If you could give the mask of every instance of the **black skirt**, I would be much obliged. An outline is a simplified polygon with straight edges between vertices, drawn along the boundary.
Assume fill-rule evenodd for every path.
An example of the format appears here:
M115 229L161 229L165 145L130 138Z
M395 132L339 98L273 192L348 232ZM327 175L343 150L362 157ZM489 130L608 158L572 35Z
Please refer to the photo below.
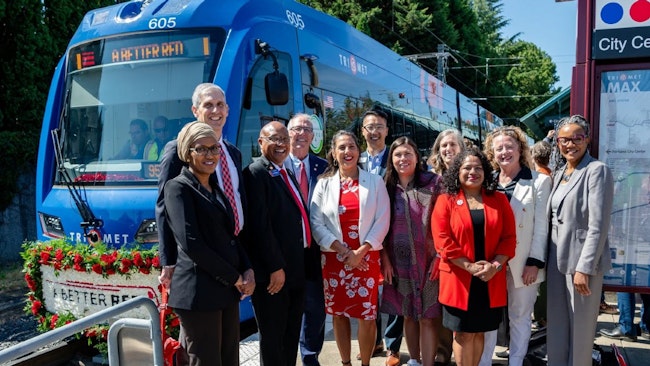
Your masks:
M467 311L462 310L451 306L443 305L443 325L450 330L463 332L474 333L485 332L498 329L500 322L501 324L504 307L490 308L488 284L479 278L472 277L469 292L468 307ZM470 210L472 220L475 243L474 241L475 257L476 261L485 260L484 219L484 211L481 209L477 210Z

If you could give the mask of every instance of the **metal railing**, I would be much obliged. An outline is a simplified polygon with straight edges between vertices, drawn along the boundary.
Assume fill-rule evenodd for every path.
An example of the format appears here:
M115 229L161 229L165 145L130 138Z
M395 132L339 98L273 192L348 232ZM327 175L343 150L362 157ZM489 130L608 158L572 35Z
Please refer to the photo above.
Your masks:
M158 309L152 300L142 296L137 297L80 319L56 329L22 342L4 350L0 351L0 365L17 359L52 343L81 332L86 329L94 325L99 324L128 311L141 306L147 310L150 316L152 344L153 344L153 356L154 366L164 366L164 362L162 348L162 335L160 325Z

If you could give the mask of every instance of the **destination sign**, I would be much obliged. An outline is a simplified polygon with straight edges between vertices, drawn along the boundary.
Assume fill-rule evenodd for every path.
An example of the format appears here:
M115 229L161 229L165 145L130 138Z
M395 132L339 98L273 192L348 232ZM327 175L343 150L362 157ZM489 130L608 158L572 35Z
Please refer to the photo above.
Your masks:
M199 58L211 56L210 36L203 34L199 35L176 32L169 33L159 33L151 35L145 35L141 34L134 36L104 39L84 44L71 49L70 56L69 71L74 71L86 68L109 64L149 60L177 58Z

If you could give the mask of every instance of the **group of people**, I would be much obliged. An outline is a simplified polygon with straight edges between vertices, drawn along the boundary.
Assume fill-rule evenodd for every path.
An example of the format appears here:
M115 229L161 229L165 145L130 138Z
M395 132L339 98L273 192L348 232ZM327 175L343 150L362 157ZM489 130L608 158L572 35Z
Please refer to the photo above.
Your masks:
M154 161L158 161L162 159L164 146L173 138L173 134L169 125L168 119L161 115L154 118L153 123L153 129L154 133L152 138L146 121L142 119L133 119L129 125L129 132L130 138L112 159L136 159Z
M365 366L383 348L382 337L387 341L386 366L400 365L399 345L404 334L409 354L408 365L449 364L452 351L457 365L479 365L483 355L493 355L495 335L506 308L510 331L510 365L522 365L530 336L532 313L540 283L548 280L548 360L553 365L590 365L592 345L604 272L610 268L607 238L613 191L612 177L606 166L588 155L589 125L580 115L563 119L557 127L557 147L567 162L550 177L536 171L524 133L518 127L502 127L490 133L483 149L466 146L457 130L442 131L434 142L427 169L422 167L420 151L411 137L399 137L387 147L388 121L384 112L373 110L364 113L361 129L368 149L363 153L358 138L349 130L334 133L325 160L309 153L314 131L308 114L295 114L287 124L275 120L261 127L258 140L262 155L242 170L241 153L220 135L229 113L224 91L215 84L201 84L194 90L192 110L197 121L187 124L164 149L156 211L160 239L161 283L170 291L169 302L181 320L179 364L238 365L238 300L251 295L260 337L261 364L270 366L295 365L299 348L303 365L320 365L318 358L323 344L326 313L332 316L333 331L342 366L352 366L351 318L357 319L358 360ZM378 313L390 314L384 334Z

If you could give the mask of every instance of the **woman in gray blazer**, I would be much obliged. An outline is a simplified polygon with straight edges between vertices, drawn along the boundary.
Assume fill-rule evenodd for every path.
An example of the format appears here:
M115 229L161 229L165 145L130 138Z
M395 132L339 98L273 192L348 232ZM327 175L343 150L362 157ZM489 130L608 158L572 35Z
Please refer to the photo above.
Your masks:
M599 309L604 273L611 268L611 259L608 241L614 186L612 174L607 166L591 156L587 150L590 142L590 126L583 116L576 115L561 119L557 128L557 142L561 154L567 163L556 171L547 211L551 222L547 274L548 296L548 365L567 365L580 366L591 365L592 350Z

